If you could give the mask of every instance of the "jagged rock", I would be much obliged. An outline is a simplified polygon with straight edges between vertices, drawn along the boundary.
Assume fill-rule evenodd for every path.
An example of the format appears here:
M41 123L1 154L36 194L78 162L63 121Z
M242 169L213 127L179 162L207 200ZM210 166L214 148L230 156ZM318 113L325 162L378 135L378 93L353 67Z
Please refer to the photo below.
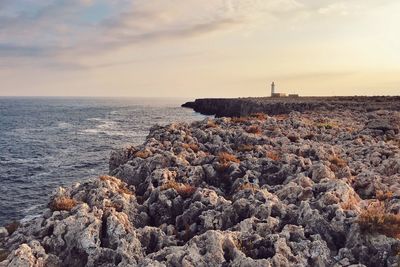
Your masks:
M191 124L181 123L153 127L145 143L136 147L127 147L112 153L110 160L110 174L117 177L103 176L65 188L59 188L50 199L49 208L39 217L23 222L19 228L7 230L0 228L0 257L5 259L0 266L266 266L395 266L400 245L400 240L375 230L365 231L359 227L360 214L372 203L381 203L385 212L394 216L400 212L400 149L395 140L396 130L364 127L372 120L390 121L399 116L397 111L360 113L346 110L331 112L293 112L287 115L265 117L260 115L242 118L209 119ZM245 107L242 113L252 112L252 108Z

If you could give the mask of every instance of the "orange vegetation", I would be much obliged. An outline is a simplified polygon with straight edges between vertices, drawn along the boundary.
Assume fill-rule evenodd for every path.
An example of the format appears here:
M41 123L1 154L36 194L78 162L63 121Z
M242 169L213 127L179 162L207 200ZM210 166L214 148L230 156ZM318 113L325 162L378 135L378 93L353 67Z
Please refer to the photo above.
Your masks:
M377 190L375 194L376 194L376 199L380 200L378 201L383 201L388 200L393 198L393 192L389 191Z
M243 144L239 146L236 149L237 151L242 152L248 152L253 150L254 148L254 146L253 145L249 145Z
M175 181L168 181L168 182L164 184L161 188L161 190L173 189L180 195L184 198L187 198L193 195L193 194L196 190L196 188L188 184L185 184L179 183Z
M77 203L75 199L64 197L54 198L53 200L50 204L50 209L53 211L60 211L64 210L69 211L74 207L78 204Z
M270 158L272 160L277 161L281 158L280 157L277 153L278 152L273 151L269 151L266 153L266 157Z
M189 144L185 143L181 146L184 148L187 150L187 149L191 149L193 152L197 153L199 150L199 146L196 144L193 143Z
M232 119L231 117L231 122L236 123L243 123L248 121L250 119L247 117L233 117Z
M256 118L258 120L265 120L269 117L264 113L260 113L262 112L258 113L251 114L251 117Z
M237 187L235 191L238 192L242 190L249 189L253 191L259 188L256 184L249 183L245 183L241 185L238 188Z
M218 127L218 126L215 121L211 120L208 120L207 123L206 128L214 128Z
M336 156L332 157L329 161L333 164L337 166L342 168L347 166L347 162L344 160Z
M105 175L101 176L98 178L102 181L109 181L117 185L117 187L116 191L121 194L123 193L126 194L132 194L132 192L126 187L124 183L123 183L117 178L111 176Z
M253 125L249 127L246 130L246 132L254 134L258 134L258 135L262 133L262 131L260 127L255 125Z
M240 160L236 158L236 156L229 153L223 152L222 152L218 154L218 159L219 163L218 170L222 172L223 171L224 171L228 168L232 162L236 163L240 163Z
M151 154L152 153L146 150L141 150L143 151L139 151L134 154L136 156L134 157L139 157L144 159L148 158Z
M380 201L377 201L370 204L367 209L362 212L359 216L357 221L362 231L370 233L378 233L383 234L390 237L396 238L400 238L400 214L395 214L387 212L384 203Z

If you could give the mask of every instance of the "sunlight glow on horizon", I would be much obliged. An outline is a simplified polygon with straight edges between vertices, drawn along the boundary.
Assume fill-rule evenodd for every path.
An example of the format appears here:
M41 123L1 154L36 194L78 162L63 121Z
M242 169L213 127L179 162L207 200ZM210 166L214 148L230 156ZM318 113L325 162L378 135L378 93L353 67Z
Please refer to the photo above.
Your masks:
M400 24L400 2L393 0L374 1L370 0L335 1L321 0L217 0L210 2L195 0L179 1L131 0L73 0L69 1L53 0L5 0L0 3L0 78L2 82L0 95L11 96L117 96L162 97L213 97L268 96L270 82L275 80L279 91L304 95L400 95L400 36L398 28Z

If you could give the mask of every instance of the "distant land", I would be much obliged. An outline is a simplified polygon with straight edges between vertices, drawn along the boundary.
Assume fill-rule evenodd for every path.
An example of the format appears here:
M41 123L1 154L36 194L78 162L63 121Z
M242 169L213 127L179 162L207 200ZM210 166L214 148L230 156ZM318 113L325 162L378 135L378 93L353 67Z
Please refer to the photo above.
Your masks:
M270 115L287 114L293 111L303 112L306 111L321 111L347 109L355 111L366 111L368 112L383 109L396 111L400 111L400 96L333 96L331 97L261 97L257 98L253 97L243 98L207 98L197 99L193 102L184 103L182 107L192 108L195 111L207 115L214 115L217 117L229 116L227 117L241 116L245 116L261 112L266 113Z

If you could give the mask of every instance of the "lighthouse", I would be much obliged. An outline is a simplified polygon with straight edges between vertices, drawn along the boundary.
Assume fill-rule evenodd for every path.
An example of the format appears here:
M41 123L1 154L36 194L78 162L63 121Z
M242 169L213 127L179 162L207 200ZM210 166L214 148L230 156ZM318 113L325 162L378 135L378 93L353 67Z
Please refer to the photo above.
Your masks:
M275 92L275 84L276 83L272 82L271 87L271 96L274 96Z

